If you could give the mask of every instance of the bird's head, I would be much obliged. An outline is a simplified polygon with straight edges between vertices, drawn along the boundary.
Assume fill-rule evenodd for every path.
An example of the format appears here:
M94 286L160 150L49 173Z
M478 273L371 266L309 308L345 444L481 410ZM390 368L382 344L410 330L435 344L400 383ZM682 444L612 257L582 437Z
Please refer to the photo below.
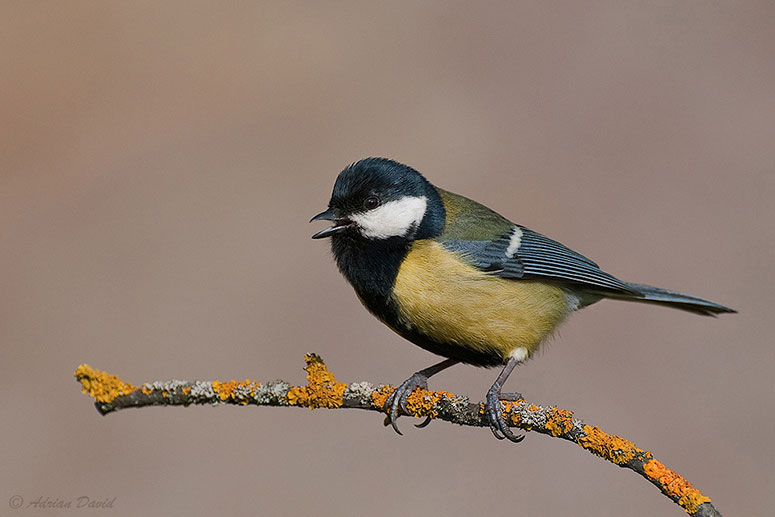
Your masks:
M337 178L327 210L313 217L310 222L321 220L332 221L334 225L313 235L313 239L328 237L382 241L393 239L410 241L439 235L444 227L445 214L442 200L435 188L418 172L410 167L388 159L380 158L365 158L344 169Z

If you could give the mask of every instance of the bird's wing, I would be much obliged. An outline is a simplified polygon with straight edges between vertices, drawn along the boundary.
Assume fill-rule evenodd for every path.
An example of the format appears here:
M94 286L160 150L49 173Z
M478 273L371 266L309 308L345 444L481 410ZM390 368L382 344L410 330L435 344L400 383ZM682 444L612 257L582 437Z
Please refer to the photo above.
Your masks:
M632 294L639 294L626 284L600 269L596 263L560 243L519 225L514 225L509 232L496 239L490 240L476 240L442 239L442 243L447 249L462 254L473 266L503 278L514 279L533 279L540 278L575 284L593 289Z

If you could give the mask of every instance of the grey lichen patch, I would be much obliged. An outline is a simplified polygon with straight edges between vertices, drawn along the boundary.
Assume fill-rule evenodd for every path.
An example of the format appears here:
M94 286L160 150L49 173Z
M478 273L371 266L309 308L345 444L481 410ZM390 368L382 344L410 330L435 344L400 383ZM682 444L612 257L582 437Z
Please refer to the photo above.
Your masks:
M230 392L230 397L235 401L245 404L253 401L253 394L260 389L261 385L253 382L247 383L240 383L233 387Z
M168 381L157 381L150 383L146 383L141 387L143 390L152 391L167 392L172 393L177 392L188 386L190 384L186 381L173 379Z
M574 418L572 421L572 429L567 434L568 438L577 443L579 437L584 434L584 426L586 425L583 421Z
M217 404L222 401L217 396L210 382L197 381L189 385L191 389L189 396L193 402L202 403L210 402L213 404Z
M287 395L291 385L286 382L281 380L277 380L264 384L259 384L253 392L253 398L258 404L277 405L281 405L285 406L289 405L287 399Z
M167 381L157 381L143 384L140 388L140 392L145 395L152 396L160 396L164 398L174 397L175 398L182 397L189 400L192 387L190 382L175 379ZM202 403L211 401L209 396L204 401L197 400L191 401Z
M479 419L478 413L470 403L469 398L464 396L455 396L451 397L445 394L435 405L440 417L444 418L445 416L458 418L461 425L476 425Z
M520 416L520 419L523 425L543 428L546 424L548 419L546 414L547 408L539 406L535 409L531 409L525 404L521 404L519 409L517 410Z
M449 397L444 395L438 403L441 408L446 411L457 412L461 412L468 408L470 402L468 397L462 396Z
M362 406L367 406L371 404L372 400L372 395L376 389L373 384L364 381L362 382L351 383L345 390L343 394L343 400L346 406L349 403L356 403Z

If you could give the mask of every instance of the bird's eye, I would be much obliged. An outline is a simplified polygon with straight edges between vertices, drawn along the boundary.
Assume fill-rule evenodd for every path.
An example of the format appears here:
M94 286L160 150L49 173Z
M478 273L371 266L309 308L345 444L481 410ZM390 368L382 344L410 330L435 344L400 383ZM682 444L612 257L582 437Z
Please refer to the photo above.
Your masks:
M369 196L369 197L365 199L363 205L366 210L372 210L378 207L380 203L380 201L378 197L374 196Z

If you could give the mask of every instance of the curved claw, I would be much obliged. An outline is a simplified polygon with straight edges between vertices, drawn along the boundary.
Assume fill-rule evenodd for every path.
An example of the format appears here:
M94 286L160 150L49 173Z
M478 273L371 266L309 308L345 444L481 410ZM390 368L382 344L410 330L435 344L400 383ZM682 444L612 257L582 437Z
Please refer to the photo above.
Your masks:
M419 428L423 428L430 424L430 423L432 420L433 419L429 416L427 416L425 420L422 422L418 424L415 424L415 427Z
M523 434L515 435L508 427L504 427L502 430L506 438L510 441L514 443L518 443L525 439Z
M499 431L497 429L493 424L490 424L490 428L493 434L496 439L501 440L505 439L505 436L501 435Z
M402 399L404 399L404 394L403 392L398 396L394 396L390 409L390 414L389 412L391 426L398 435L404 435L399 429L397 425L397 418L400 416L398 411L399 407L406 413L405 404L406 403L402 403Z
M496 439L501 440L505 439L505 436L501 435L497 428L496 428L494 424L490 423L490 429L492 433Z
M500 392L493 390L487 392L486 411L488 416L489 426L493 434L497 439L502 440L505 438L512 442L516 443L520 442L524 439L524 435L515 435L505 421L502 415L501 409Z
M387 399L383 408L387 415L385 419L384 425L386 426L390 425L399 436L404 434L398 429L396 421L398 416L397 413L397 404L393 403L399 399L395 395L399 389L396 389Z
M500 432L496 424L500 415L499 414L499 401L496 401L495 405L489 405L489 397L488 395L488 403L486 408L487 410L489 425L491 431L496 439L501 440L505 438Z
M417 388L427 389L427 376L417 372L407 379L387 398L384 408L387 414L391 426L397 434L402 435L402 432L398 429L397 420L400 415L399 409L405 414L409 414L407 407L408 396ZM426 422L422 422L418 427L425 427L430 421L429 417Z

